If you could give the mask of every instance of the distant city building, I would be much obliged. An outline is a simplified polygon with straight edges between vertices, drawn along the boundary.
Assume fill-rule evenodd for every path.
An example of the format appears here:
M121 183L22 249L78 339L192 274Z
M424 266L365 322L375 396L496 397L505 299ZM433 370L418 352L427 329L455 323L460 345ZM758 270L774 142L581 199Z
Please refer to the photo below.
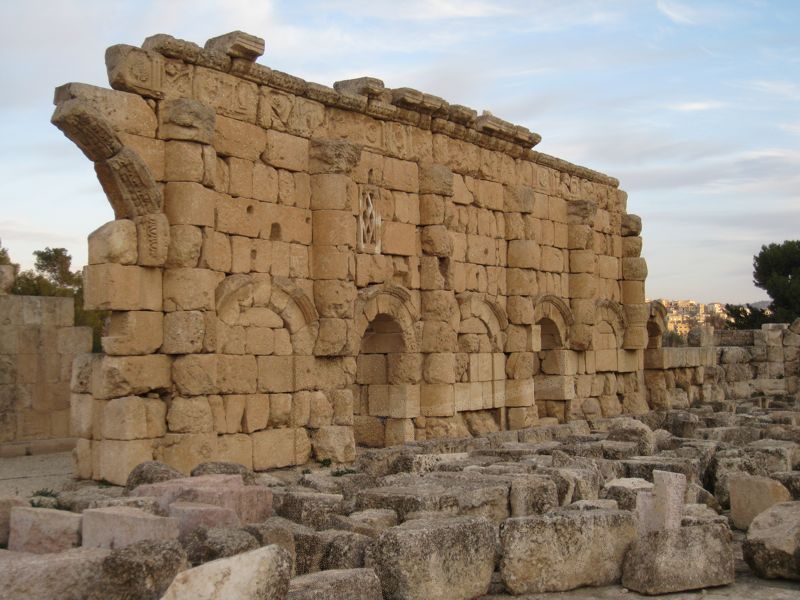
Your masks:
M685 337L695 327L706 324L718 326L722 322L727 321L729 317L725 310L723 303L716 302L706 304L691 300L678 300L658 299L667 309L667 330Z

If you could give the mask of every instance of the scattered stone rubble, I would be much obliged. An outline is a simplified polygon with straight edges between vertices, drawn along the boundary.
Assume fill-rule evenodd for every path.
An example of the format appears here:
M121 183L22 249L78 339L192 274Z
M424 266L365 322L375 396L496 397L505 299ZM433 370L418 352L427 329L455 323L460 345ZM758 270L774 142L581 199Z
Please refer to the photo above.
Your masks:
M500 594L521 595L618 584L643 594L653 595L732 584L737 572L751 571L762 578L800 579L800 496L779 482L800 478L800 411L760 409L738 414L699 410L651 412L641 416L565 423L475 437L423 441L384 449L360 449L354 466L309 469L289 468L259 474L234 463L202 463L189 478L159 463L144 463L132 471L128 488L102 487L78 481L55 496L56 509L20 506L20 501L0 499L1 528L9 528L9 550L0 552L0 588L27 598L283 598L308 600L329 597L361 599L468 599ZM750 432L721 442L713 433L731 426ZM759 465L759 476L750 475L751 464ZM739 495L746 494L747 501L741 509ZM689 422L695 435L685 436Z

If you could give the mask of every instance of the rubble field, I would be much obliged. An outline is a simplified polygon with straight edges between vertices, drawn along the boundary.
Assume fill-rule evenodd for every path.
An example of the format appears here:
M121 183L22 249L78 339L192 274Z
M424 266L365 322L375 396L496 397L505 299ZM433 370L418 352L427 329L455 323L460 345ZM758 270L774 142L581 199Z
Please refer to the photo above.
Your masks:
M359 448L355 462L256 472L234 463L211 462L198 465L189 477L160 462L140 463L123 487L96 481L71 481L58 490L44 489L29 498L5 496L0 503L0 588L8 598L114 599L131 598L447 599L492 598L612 598L685 592L673 598L795 598L800 585L800 411L752 408L745 413L700 410L651 412L640 416L572 422L469 438L439 439L380 449Z

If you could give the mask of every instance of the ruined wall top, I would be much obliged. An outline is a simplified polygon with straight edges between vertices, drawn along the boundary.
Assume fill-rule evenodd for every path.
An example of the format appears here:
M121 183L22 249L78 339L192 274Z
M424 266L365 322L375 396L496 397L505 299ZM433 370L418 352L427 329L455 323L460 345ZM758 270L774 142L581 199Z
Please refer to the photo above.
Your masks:
M591 181L617 188L618 180L596 171L532 150L543 138L525 127L505 121L484 110L482 114L469 107L450 103L437 96L407 87L388 89L380 79L367 77L335 82L332 87L310 82L255 62L264 53L265 43L263 39L240 31L235 31L206 41L204 49L192 42L175 38L166 34L157 34L146 38L141 48L125 45L111 46L106 53L106 63L112 88L156 99L185 96L186 88L196 84L177 61L233 75L243 80L313 100L327 106L364 114L373 118L415 126L535 163ZM256 113L258 98L237 89L238 110Z

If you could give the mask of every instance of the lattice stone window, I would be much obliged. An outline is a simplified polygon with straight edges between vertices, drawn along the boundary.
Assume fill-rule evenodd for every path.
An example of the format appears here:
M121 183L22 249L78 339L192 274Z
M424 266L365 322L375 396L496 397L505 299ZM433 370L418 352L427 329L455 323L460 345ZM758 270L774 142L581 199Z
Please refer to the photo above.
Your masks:
M361 190L359 204L357 248L359 252L378 254L381 252L381 218L375 201L379 193L378 188L366 187Z

